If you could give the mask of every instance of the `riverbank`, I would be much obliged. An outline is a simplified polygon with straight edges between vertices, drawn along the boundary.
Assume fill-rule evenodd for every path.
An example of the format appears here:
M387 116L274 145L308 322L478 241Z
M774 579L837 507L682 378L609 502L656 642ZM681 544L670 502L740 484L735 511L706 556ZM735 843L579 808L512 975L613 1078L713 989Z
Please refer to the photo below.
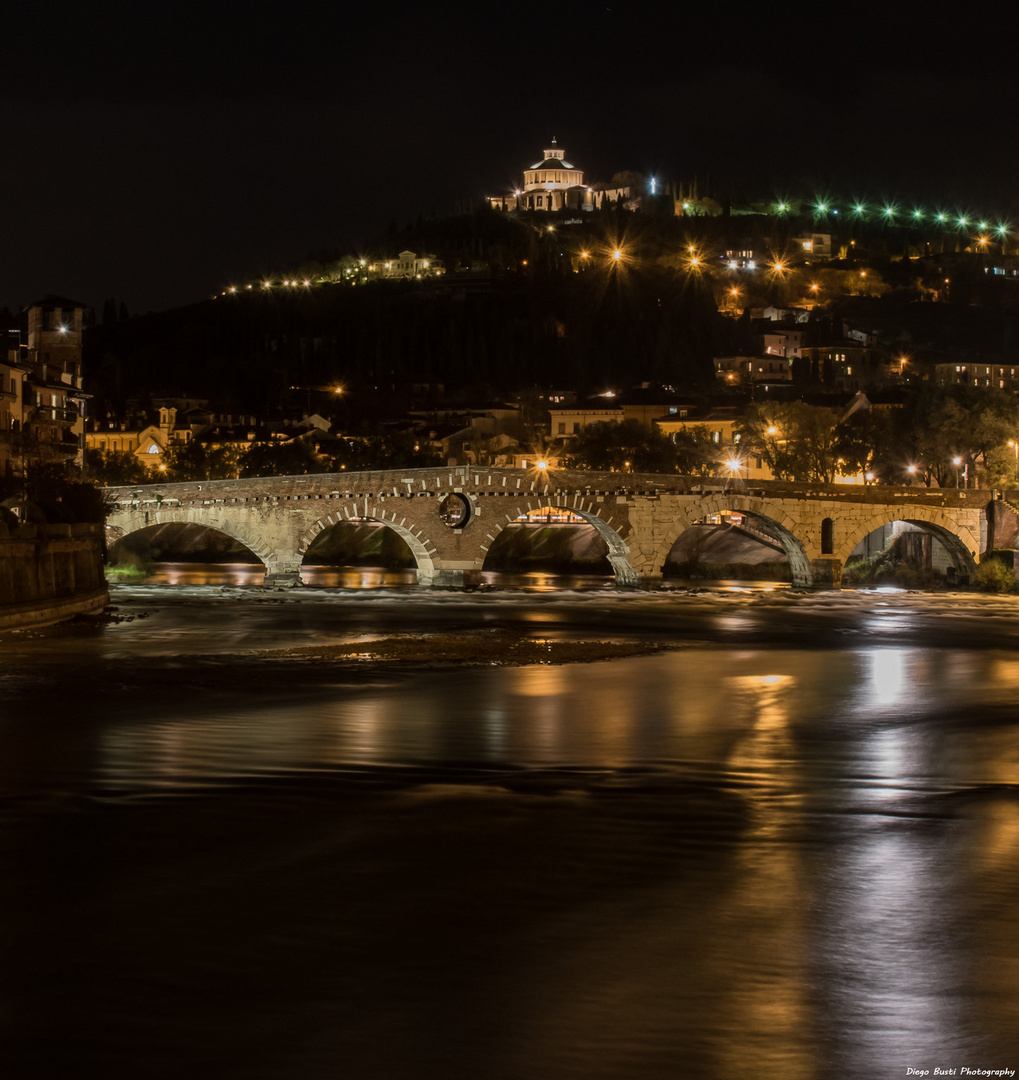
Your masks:
M103 571L103 532L100 524L78 524L21 524L15 527L0 524L0 631L48 625L79 615L98 613L110 602Z

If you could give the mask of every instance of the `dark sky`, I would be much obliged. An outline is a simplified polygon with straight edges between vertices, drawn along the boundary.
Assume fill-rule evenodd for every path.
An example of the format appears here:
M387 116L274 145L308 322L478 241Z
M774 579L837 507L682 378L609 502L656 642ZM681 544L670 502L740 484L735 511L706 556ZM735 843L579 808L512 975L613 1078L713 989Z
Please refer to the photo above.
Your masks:
M911 4L802 4L591 2L576 0L539 4L284 2L172 2L22 5L5 13L2 114L6 151L0 173L4 238L0 303L14 306L54 291L97 305L107 296L123 299L133 312L179 305L322 249L355 250L358 242L422 214L451 212L456 200L505 189L554 134L591 180L630 168L731 193L844 188L859 197L922 198L1019 220L1012 56L1016 18L1007 5L940 16Z

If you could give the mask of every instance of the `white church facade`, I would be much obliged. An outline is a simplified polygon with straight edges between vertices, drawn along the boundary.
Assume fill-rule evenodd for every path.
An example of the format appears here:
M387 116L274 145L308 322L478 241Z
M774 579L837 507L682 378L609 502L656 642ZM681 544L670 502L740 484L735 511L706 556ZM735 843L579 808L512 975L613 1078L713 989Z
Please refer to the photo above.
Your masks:
M490 196L486 200L493 209L504 211L588 211L600 208L608 203L631 204L639 195L631 186L611 187L601 184L584 185L584 172L565 159L565 152L552 137L551 146L543 150L543 159L523 170L523 186L503 196Z

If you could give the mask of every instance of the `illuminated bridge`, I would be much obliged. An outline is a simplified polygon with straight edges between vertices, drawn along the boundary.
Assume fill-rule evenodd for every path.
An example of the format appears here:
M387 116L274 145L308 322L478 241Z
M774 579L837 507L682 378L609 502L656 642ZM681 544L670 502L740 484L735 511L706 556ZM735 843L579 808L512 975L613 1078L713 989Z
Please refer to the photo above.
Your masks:
M486 556L501 531L524 516L548 509L568 511L591 525L603 540L617 585L651 587L658 584L673 544L688 527L714 514L740 513L780 545L788 556L794 586L838 587L844 564L856 545L875 529L894 521L905 521L933 535L941 543L962 580L973 573L981 552L992 546L1014 546L1015 517L1010 517L1012 537L1001 542L1005 504L990 491L762 482L747 483L671 475L456 467L141 485L107 489L109 545L138 530L167 523L189 523L222 532L250 549L264 564L266 585L299 585L303 555L320 532L343 522L374 520L395 531L407 543L416 563L420 585L461 586L479 583Z

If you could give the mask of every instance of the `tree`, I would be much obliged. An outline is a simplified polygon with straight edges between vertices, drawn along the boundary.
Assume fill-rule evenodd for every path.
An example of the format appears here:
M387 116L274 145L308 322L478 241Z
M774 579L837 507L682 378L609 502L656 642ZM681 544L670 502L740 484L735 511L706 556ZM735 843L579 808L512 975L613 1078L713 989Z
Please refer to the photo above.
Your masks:
M151 482L153 477L149 468L133 454L125 451L88 450L85 455L85 476L90 480L102 486L118 486Z
M298 439L283 443L254 443L247 452L241 465L240 476L245 477L302 475L327 471L327 465L315 452L313 447L303 440Z
M839 433L836 429L836 418L832 410L802 402L791 402L774 405L755 404L749 408L739 426L741 442L749 452L759 455L777 478L802 482L831 483L847 466L839 442Z
M679 471L679 453L675 443L656 428L649 428L634 419L616 423L609 422L589 425L570 439L565 449L562 461L565 466L614 471L632 471L660 473Z
M962 467L972 484L999 485L1015 479L1015 458L1008 441L1019 439L1019 402L1009 394L996 389L956 385L945 387L925 385L915 399L913 420L915 444L919 458L928 473L942 486L954 485L958 469ZM960 466L955 465L954 458L960 458Z

